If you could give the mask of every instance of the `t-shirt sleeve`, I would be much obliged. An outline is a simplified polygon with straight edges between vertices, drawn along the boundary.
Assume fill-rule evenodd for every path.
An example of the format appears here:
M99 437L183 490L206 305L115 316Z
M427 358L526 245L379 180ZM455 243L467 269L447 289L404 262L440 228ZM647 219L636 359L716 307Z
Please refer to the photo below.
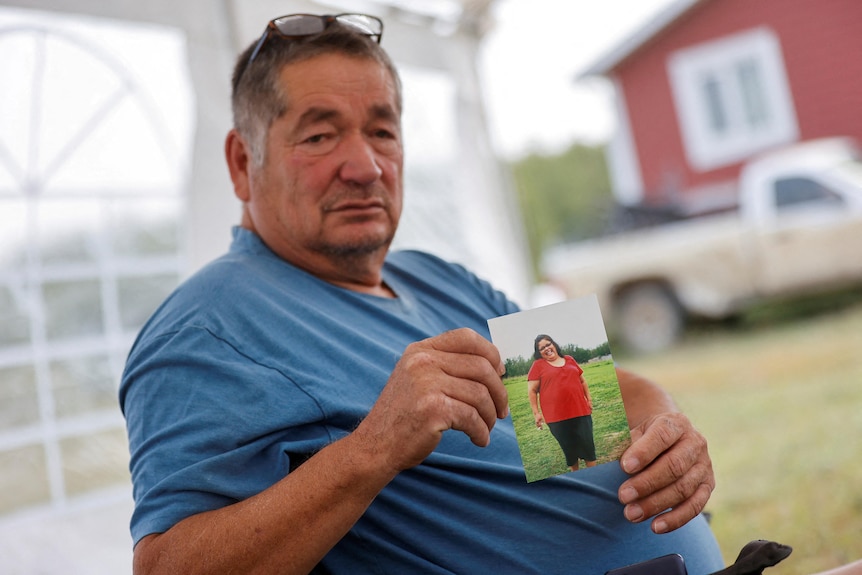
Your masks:
M296 459L332 441L324 426L305 425L321 418L320 408L278 371L249 359L228 343L201 328L184 328L176 332L150 338L130 355L121 388L120 401L127 423L131 459L130 464L136 505L130 526L135 543L147 534L163 532L189 516L230 505L264 490L285 476ZM272 417L283 417L284 435L272 437ZM243 384L250 381L258 382L253 386Z
M533 362L527 376L528 381L534 381L540 379L542 370L541 365L538 360Z
M569 364L577 370L578 374L578 375L582 375L584 372L583 368L579 365L575 359L570 356L567 356Z

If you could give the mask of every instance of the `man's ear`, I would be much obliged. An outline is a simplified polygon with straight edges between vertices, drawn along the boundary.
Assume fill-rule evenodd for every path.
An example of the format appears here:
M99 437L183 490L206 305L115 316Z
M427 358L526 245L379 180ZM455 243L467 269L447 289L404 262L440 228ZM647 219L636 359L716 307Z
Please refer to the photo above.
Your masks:
M235 195L243 202L248 202L250 199L250 171L252 160L251 151L246 142L234 128L227 135L225 143L225 155L231 179L233 183Z

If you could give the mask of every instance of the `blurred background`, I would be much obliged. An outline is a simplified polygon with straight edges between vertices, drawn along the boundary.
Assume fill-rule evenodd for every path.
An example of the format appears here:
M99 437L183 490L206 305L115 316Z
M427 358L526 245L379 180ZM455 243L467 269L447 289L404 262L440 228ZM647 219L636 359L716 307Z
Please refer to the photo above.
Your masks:
M862 416L862 174L853 143L862 139L862 5L854 0L617 0L593 3L556 0L170 1L0 0L0 555L1 573L131 573L129 456L116 392L126 353L144 320L180 280L226 249L239 211L222 158L222 140L230 126L229 77L235 54L258 37L269 19L285 13L362 11L385 20L383 44L399 65L405 86L406 208L396 247L418 247L469 266L528 308L591 292L599 294L617 361L664 384L710 441L719 485L707 509L727 563L749 539L773 539L795 547L792 557L771 571L777 575L813 573L862 557L862 465L858 458Z

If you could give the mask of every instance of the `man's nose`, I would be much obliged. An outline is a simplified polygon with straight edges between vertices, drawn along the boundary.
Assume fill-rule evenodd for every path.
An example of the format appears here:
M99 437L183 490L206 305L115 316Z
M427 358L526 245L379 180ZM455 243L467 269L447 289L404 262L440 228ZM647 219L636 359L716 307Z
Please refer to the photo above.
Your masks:
M372 183L380 178L383 172L380 166L373 146L363 135L357 134L347 139L344 143L344 158L340 170L340 176L343 180L365 185Z

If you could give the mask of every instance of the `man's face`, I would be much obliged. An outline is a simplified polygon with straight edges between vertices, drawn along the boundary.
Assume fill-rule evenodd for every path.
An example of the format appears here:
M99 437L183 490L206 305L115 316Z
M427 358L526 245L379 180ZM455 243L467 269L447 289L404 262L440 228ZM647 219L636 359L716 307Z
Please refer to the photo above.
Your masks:
M321 276L372 255L384 256L395 232L402 208L402 169L403 155L399 112L394 80L384 66L370 59L353 58L337 54L327 54L285 66L280 75L282 89L287 98L287 112L271 125L265 141L265 156L262 166L249 166L248 190L243 225L255 231L273 251L298 266Z

